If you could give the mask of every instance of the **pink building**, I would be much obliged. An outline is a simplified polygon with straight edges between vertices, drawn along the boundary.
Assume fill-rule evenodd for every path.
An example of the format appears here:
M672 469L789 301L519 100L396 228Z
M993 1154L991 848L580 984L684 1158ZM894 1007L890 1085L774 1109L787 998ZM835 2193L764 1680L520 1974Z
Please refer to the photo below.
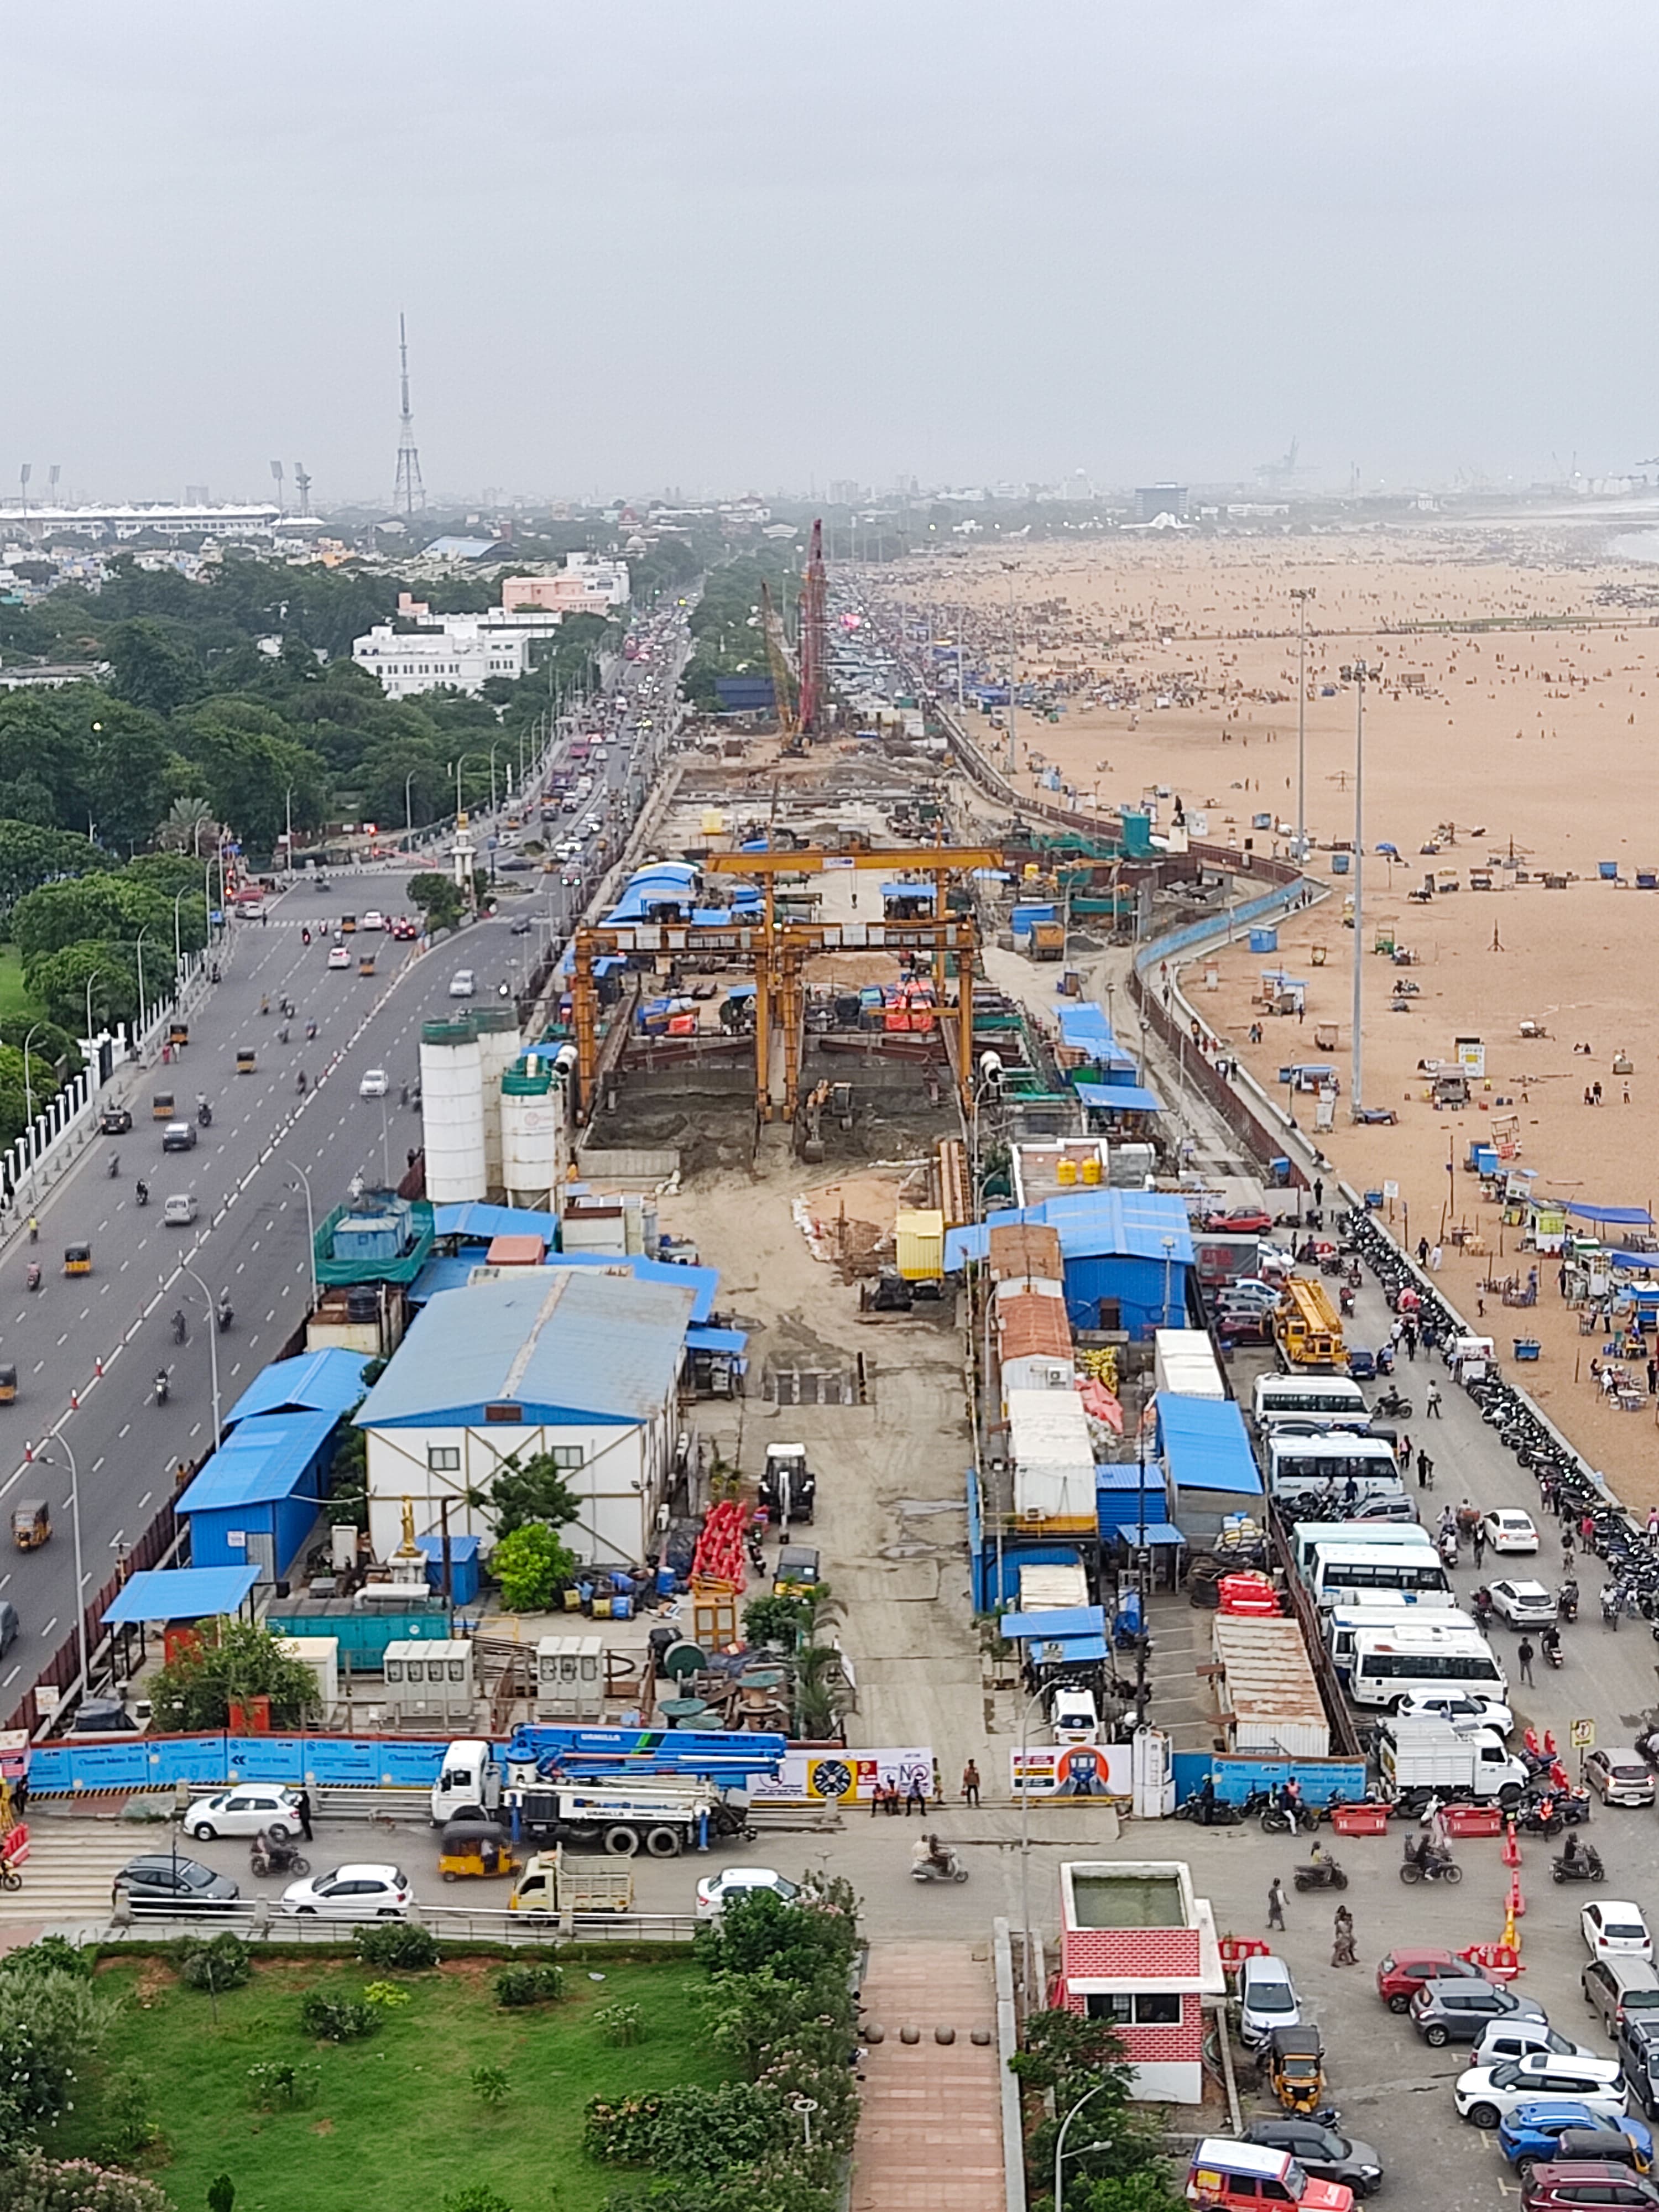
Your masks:
M1189 2104L1202 2101L1203 2002L1224 1996L1225 1982L1210 1903L1195 1896L1185 1862L1064 1862L1060 1868L1061 1930L1060 1962L1050 1995L1054 2004L1113 2023L1122 2037L1138 2098Z
M501 603L503 611L529 611L562 614L593 612L603 615L629 601L629 584L626 564L578 555L568 556L565 569L555 574L513 576L503 579Z

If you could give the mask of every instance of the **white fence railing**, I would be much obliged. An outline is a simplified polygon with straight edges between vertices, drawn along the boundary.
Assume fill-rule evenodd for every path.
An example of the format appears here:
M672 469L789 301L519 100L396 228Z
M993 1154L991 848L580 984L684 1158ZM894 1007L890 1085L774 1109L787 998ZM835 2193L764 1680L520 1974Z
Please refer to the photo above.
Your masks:
M576 1913L571 1917L515 1914L499 1908L420 1905L408 1917L442 1942L477 1942L543 1945L561 1942L690 1942L698 1923L693 1915ZM255 1897L187 1911L136 1909L127 1917L112 1917L109 1941L150 1941L226 1927L251 1942L338 1943L363 1925L380 1923L314 1913L288 1914L276 1910L272 1899Z

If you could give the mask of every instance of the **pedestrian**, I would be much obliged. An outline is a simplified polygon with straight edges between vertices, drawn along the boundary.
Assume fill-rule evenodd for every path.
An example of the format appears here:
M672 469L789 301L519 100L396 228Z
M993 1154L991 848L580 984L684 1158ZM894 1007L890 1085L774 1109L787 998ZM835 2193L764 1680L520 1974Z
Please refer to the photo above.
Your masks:
M1356 1942L1352 1917L1346 1907L1338 1907L1334 1918L1332 1962L1333 1967L1357 1965Z
M1417 1331L1408 1324L1404 1334L1403 1340L1408 1361L1414 1363L1417 1356L1418 1342Z
M1592 1085L1592 1096L1595 1105L1598 1107L1602 1103L1602 1085L1599 1079Z
M1431 1378L1428 1382L1425 1393L1425 1418L1443 1418L1441 1392L1437 1380Z
M1425 1449L1419 1449L1417 1455L1417 1468L1419 1488L1431 1491L1433 1486L1434 1471L1434 1463Z
M1646 1364L1647 1386L1650 1395L1659 1393L1659 1358L1650 1358Z
M905 1818L909 1817L913 1808L925 1820L927 1813L927 1798L921 1775L919 1770L911 1772L904 1803Z
M1316 1210L1322 1210L1323 1183L1322 1179L1316 1177L1313 1186L1314 1204Z
M962 1778L962 1796L964 1802L976 1808L980 1805L981 1778L975 1763L970 1756L964 1767Z
M1419 1267L1427 1262L1430 1248L1426 1237L1420 1237L1417 1249L1417 1255Z
M1430 1272L1439 1272L1442 1264L1443 1254L1441 1246L1437 1243L1431 1248L1429 1261Z
M1286 1895L1281 1881L1276 1875L1270 1884L1267 1894L1267 1929L1283 1931L1285 1928L1285 1911Z
M1592 1548L1595 1530L1595 1522L1593 1514L1586 1512L1581 1517L1578 1526L1578 1534L1581 1544L1587 1552Z
M307 1843L314 1841L312 1822L313 1819L313 1803L307 1790L302 1786L295 1794L295 1810L301 1825L301 1839Z
M1647 1517L1647 1531L1650 1540L1659 1535L1659 1503L1650 1508Z
M1520 1679L1522 1684L1532 1684L1532 1666L1535 1656L1534 1649L1528 1638L1523 1636L1517 1648L1516 1654Z
M1413 1454L1412 1442L1408 1434L1402 1434L1399 1439L1396 1447L1396 1455L1400 1468L1402 1474L1409 1470Z
M1475 1522L1472 1537L1474 1564L1478 1572L1482 1566L1487 1540L1485 1520L1481 1519Z

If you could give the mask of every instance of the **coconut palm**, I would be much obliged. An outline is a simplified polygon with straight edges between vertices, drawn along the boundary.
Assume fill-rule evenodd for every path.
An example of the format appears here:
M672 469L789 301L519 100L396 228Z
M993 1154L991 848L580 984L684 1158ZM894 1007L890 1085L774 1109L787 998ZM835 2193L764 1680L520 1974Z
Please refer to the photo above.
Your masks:
M174 800L157 832L157 842L164 850L188 851L200 859L204 847L210 854L216 849L223 832L205 798L185 796Z

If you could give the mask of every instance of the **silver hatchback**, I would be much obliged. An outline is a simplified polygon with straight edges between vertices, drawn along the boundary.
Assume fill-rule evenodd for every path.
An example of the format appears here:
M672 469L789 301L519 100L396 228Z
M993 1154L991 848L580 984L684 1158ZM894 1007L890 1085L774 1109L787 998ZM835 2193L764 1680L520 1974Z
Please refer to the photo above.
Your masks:
M1634 1746L1620 1745L1597 1747L1586 1756L1583 1771L1585 1782L1599 1794L1604 1804L1648 1808L1655 1803L1656 1788L1654 1773Z
M1544 2008L1533 1999L1519 1996L1513 1990L1482 1981L1439 1980L1425 1984L1411 2000L1410 2015L1419 2033L1431 2046L1439 2048L1453 2042L1479 2043L1494 2021L1521 2018L1547 2021Z

